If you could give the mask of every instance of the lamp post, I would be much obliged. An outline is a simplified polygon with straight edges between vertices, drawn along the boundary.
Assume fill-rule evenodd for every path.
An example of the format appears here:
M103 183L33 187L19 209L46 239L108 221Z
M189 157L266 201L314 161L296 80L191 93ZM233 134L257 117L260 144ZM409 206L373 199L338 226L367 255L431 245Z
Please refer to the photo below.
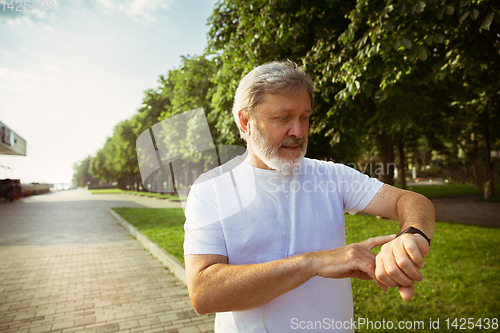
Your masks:
M15 170L15 168L8 167L1 165L0 166L0 167L4 169L4 178L8 178L7 171L7 170L11 170L11 174L10 178L14 177L13 176L13 170Z

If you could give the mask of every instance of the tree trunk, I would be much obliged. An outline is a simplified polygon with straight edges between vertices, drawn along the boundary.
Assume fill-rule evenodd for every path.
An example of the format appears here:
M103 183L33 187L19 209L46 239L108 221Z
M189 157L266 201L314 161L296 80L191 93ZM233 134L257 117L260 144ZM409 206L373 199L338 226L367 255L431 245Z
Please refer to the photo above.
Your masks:
M394 171L395 167L394 158L394 144L390 136L389 136L384 131L377 136L377 140L379 145L379 155L381 159L381 167L378 167L376 171L379 180L387 184L392 185L394 184Z
M491 149L489 135L489 131L486 111L484 115L485 119L484 123L485 131L485 138L487 154L487 158L486 160L488 168L491 193L491 197L495 197L495 189L494 168L494 164L491 158Z
M482 182L480 168L477 138L475 136L472 132L473 150L472 156L473 160L474 180L474 186L475 188L479 188L482 186Z
M401 186L402 189L406 189L406 171L405 173L406 158L404 144L403 137L401 136L398 141L399 158L398 175L399 182Z

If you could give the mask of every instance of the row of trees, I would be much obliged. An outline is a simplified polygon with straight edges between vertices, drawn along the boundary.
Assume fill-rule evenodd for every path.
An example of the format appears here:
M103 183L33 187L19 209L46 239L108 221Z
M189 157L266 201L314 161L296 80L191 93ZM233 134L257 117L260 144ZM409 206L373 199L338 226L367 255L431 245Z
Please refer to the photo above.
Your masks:
M204 107L216 144L241 144L230 110L235 91L242 76L256 66L269 61L291 59L304 67L316 82L315 103L311 124L308 156L346 163L381 163L386 166L378 177L387 183L394 183L394 168L389 166L397 164L400 184L404 187L408 165L432 165L453 175L459 172L469 174L479 187L486 178L494 184L495 162L489 151L500 148L500 5L495 1L451 0L417 1L319 0L315 1L285 0L221 0L209 20L210 29L206 54L198 57L184 57L180 68L159 77L160 87L146 91L142 106L132 118L117 125L112 136L90 161L89 170L94 177L106 180L116 180L121 185L139 183L135 141L138 135L158 121L191 109Z

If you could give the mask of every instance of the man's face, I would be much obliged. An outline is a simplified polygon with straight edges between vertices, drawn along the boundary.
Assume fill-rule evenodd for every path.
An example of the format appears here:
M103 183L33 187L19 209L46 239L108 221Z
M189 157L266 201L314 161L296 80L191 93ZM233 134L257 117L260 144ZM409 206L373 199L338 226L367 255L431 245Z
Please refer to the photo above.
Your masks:
M274 169L286 173L290 173L294 168L300 164L307 150L307 145L309 125L309 117L311 113L311 105L308 93L306 92L291 96L267 94L264 100L257 108L250 122L250 132L249 141L251 145L254 162L254 166L266 169Z

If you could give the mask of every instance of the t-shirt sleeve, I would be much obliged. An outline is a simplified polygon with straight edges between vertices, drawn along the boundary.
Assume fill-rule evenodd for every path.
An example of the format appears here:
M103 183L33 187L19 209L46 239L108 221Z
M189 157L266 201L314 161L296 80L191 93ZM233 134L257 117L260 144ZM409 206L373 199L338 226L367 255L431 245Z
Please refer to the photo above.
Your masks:
M227 250L218 212L216 194L211 182L207 181L193 186L189 194L185 211L186 221L184 227L185 232L184 249L184 255L195 254L215 254L227 256Z
M338 163L337 166L340 178L340 184L344 209L344 213L347 212L352 215L356 214L359 211L363 210L372 200L382 187L384 183L375 178L372 178L352 168Z

